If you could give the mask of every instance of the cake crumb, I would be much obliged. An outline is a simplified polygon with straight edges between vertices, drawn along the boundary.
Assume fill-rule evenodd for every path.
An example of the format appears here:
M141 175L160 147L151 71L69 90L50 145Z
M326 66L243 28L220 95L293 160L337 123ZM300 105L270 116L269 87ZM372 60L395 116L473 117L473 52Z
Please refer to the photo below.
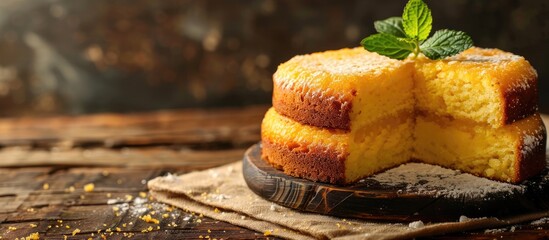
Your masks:
M85 192L92 192L94 190L95 186L93 183L91 183L84 185L84 187L83 188Z
M29 236L20 238L22 240L39 240L40 238L39 232L34 232L36 233L31 233ZM0 238L1 240L1 236Z
M146 222L150 223L159 224L159 220L154 218L149 214L142 216L141 219Z
M127 201L129 201L127 202L132 201L133 197L132 195L125 195L126 202Z
M49 190L50 186L48 183L44 183L43 186L43 190Z
M466 216L462 215L461 217L460 215L459 222L467 222L471 220L471 219Z
M74 236L79 233L81 232L81 230L77 228L78 229L76 229L72 232L72 236Z
M419 228L424 227L424 223L420 220L419 221L415 221L408 224L410 225L407 227L415 229Z
M75 187L74 186L70 186L70 187L65 189L65 192L70 192L71 193L75 191Z
M264 232L264 236L269 236L273 233L272 232L271 230L267 230Z

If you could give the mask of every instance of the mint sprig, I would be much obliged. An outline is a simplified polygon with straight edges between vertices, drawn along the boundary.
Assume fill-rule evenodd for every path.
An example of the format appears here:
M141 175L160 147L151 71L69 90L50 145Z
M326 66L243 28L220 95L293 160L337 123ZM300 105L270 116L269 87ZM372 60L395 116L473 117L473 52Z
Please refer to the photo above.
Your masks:
M395 37L404 38L406 37L406 33L404 32L403 25L403 19L400 17L392 17L387 19L379 21L375 21L374 24L375 30L379 33L384 33L394 35Z
M428 38L432 28L432 21L431 11L425 3L421 0L409 0L404 9L402 17L393 17L383 20L374 22L374 27L378 33L365 38L361 41L361 45L369 51L392 58L401 60L407 58L411 53L415 59L421 52L430 59L440 59L455 55L473 46L473 41L465 32L444 29L435 32L432 37Z
M404 38L399 38L393 35L386 33L379 33L370 36L364 39L361 43L364 47L370 51L378 53L382 55L389 56L392 58L401 60L407 58L414 50L416 46L413 42L411 42Z

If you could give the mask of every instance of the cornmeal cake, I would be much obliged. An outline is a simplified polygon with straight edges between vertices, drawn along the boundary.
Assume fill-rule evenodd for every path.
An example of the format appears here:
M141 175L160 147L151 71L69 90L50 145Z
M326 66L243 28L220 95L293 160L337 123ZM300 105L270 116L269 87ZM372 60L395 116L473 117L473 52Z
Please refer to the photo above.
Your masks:
M545 153L546 131L537 110L537 73L524 58L495 49L472 48L456 56L442 60L431 60L424 58L401 61L390 59L360 48L355 48L298 56L281 65L273 77L273 108L268 111L262 123L262 157L276 167L291 175L318 181L342 184L350 183L364 177L409 161L419 161L451 168L497 180L517 183L540 172L545 167Z

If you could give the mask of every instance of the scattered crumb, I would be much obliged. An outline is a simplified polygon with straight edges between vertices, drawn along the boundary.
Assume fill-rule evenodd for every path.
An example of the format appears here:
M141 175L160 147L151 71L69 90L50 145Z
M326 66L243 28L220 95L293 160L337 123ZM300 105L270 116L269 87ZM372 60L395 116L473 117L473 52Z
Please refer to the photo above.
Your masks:
M95 185L92 183L91 183L84 185L84 187L83 188L85 192L92 192L94 189Z
M44 183L43 186L43 190L48 190L50 187L51 186L47 183Z
M275 204L271 204L270 207L270 211L277 211L277 208Z
M40 239L39 232L34 232L36 233L31 233L29 236L20 238L22 240L38 240Z
M133 196L131 195L125 195L126 202L127 201L131 201L133 198Z
M263 235L266 236L270 236L272 233L272 231L270 230L266 230Z
M147 194L146 192L139 192L139 196L142 198L146 198Z
M38 226L35 224L31 224L33 223L29 224L31 226L29 227L35 228Z
M65 189L65 192L74 192L75 191L75 187L73 186L68 187L70 188Z
M217 208L215 208L214 211L216 213L220 213L220 210Z
M466 216L462 215L461 217L460 215L459 222L466 222L471 221L469 220L471 219Z
M152 215L148 214L143 216L142 215L141 219L146 222L150 223L159 224L159 220L156 219L150 216Z
M81 232L81 230L77 228L78 229L76 229L72 232L72 236L74 236L79 233Z
M8 230L13 231L17 230L17 228L12 226L10 226L9 225Z
M408 224L410 225L407 227L415 229L418 228L424 227L424 223L420 220L419 221L415 221Z

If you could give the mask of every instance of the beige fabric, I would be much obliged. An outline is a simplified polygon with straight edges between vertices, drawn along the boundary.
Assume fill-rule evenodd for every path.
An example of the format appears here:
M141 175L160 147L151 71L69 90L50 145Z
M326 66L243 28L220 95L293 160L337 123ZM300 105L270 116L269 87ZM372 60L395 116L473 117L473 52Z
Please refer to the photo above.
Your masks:
M149 181L148 186L153 197L160 201L219 220L275 236L292 239L402 239L479 229L496 228L549 216L549 212L545 212L511 217L504 220L499 220L495 218L471 219L465 222L452 222L432 224L427 224L423 227L411 228L405 223L381 223L344 219L296 211L274 204L259 197L248 189L242 176L242 162L235 162L218 168L176 176L170 175Z

